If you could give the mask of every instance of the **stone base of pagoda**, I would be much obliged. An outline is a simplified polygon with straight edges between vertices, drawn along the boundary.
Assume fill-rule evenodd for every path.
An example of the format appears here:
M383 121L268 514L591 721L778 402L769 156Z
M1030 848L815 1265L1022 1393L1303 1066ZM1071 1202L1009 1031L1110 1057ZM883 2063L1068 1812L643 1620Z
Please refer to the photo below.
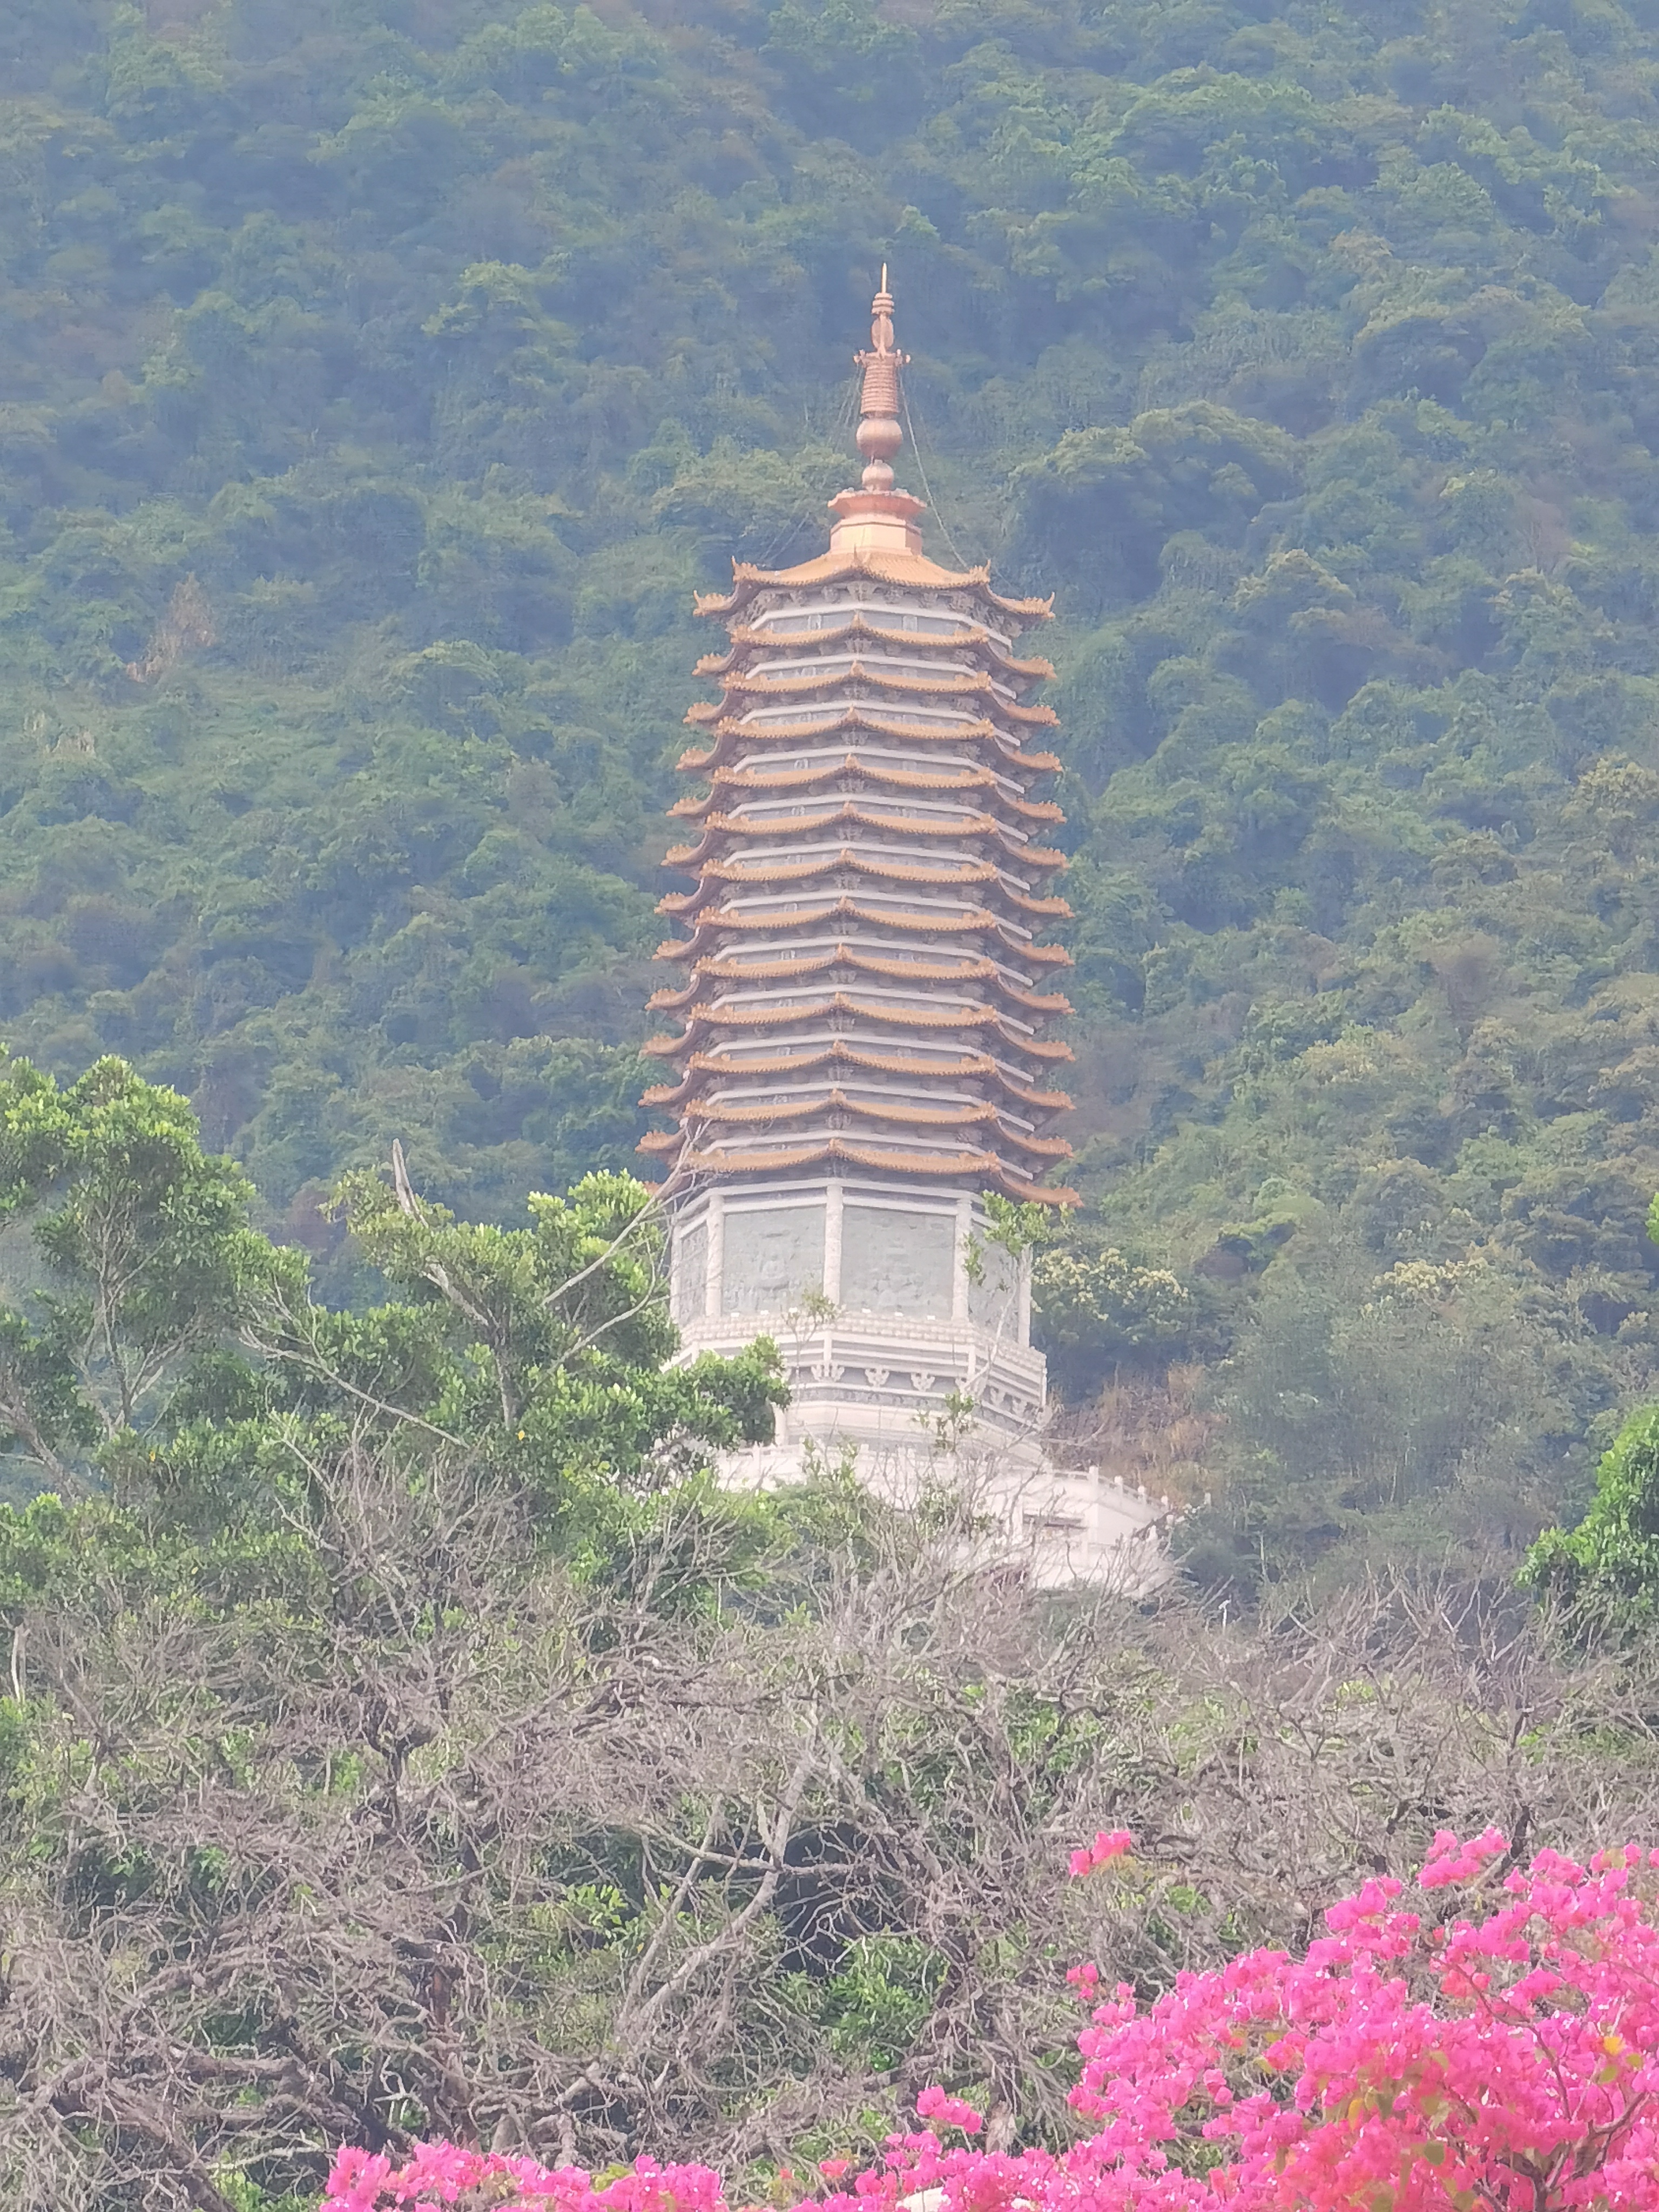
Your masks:
M977 1328L865 1312L805 1328L799 1311L682 1323L682 1359L708 1352L732 1357L764 1334L778 1344L792 1400L776 1416L774 1442L726 1454L720 1478L733 1489L775 1489L850 1460L854 1475L874 1496L906 1510L947 1491L981 1527L969 1547L987 1568L1016 1568L1038 1587L1060 1588L1082 1582L1143 1595L1167 1578L1169 1505L1098 1473L1056 1466L1042 1446L1047 1369L1041 1354Z
M792 1395L786 1418L791 1427L842 1435L889 1449L932 1442L971 1417L976 1432L1008 1442L1033 1435L1042 1422L1046 1400L1046 1364L1040 1353L972 1325L866 1311L810 1322L797 1310L682 1322L682 1359L708 1352L732 1358L764 1335L777 1344Z

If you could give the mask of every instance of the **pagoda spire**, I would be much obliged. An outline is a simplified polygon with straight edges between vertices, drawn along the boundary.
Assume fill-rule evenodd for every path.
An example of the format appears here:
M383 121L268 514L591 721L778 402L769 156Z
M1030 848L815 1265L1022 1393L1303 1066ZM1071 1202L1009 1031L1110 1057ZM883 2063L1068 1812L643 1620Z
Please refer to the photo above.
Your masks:
M890 493L896 481L891 462L903 443L899 419L901 370L908 365L909 357L896 349L893 319L894 299L889 289L887 265L883 264L880 287L872 301L871 349L854 355L854 362L864 371L857 447L866 460L861 483L866 492Z
M863 372L860 419L855 442L865 460L860 489L842 490L829 504L836 520L831 532L831 551L842 554L921 553L922 543L919 526L925 502L896 488L892 460L902 447L900 375L910 359L896 346L893 319L894 298L888 286L888 267L883 264L880 287L872 303L871 348L854 355L854 362Z

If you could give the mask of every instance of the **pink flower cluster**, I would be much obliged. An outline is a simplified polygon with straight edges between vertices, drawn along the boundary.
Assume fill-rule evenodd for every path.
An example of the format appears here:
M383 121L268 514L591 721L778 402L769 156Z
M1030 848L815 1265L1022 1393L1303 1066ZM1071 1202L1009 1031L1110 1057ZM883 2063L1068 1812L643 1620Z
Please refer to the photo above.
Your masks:
M1505 1839L1492 1831L1468 1841L1441 1833L1415 1887L1381 1876L1334 1906L1303 1957L1259 1949L1209 1973L1188 1973L1144 2008L1125 1984L1102 2002L1094 1968L1075 1968L1071 1979L1094 2007L1073 2102L1094 2132L1063 2154L945 2149L932 2130L889 2137L885 2161L845 2181L845 2161L824 2160L819 2172L836 2192L802 2203L801 2212L884 2212L923 2191L940 2191L948 2212L1659 2212L1659 1851L1611 1850L1584 1867L1548 1850L1507 1872ZM342 2152L322 2212L434 2212L487 2180L502 2212L727 2212L718 2179L706 2168L640 2166L597 2191L586 2173L431 2145L400 2169L360 2152ZM975 2109L936 2087L918 2098L919 2118L974 2134L981 2124ZM1121 1831L1073 1857L1084 1872L1128 1847Z
M1068 1869L1073 1878L1085 1876L1102 1865L1128 1852L1133 1846L1133 1838L1128 1831L1117 1830L1110 1832L1097 1832L1091 1844L1072 1852Z
M951 2096L940 2087L935 2085L924 2089L916 2100L916 2110L920 2117L969 2134L977 2133L983 2124L982 2117L975 2108L961 2100Z
M388 2157L348 2147L339 2152L330 2177L320 2212L438 2212L474 2191L489 2191L485 2202L503 2212L726 2212L720 2179L710 2168L693 2165L660 2166L647 2159L638 2161L632 2171L596 2189L587 2172L572 2166L548 2170L532 2159L469 2150L447 2142L419 2144L412 2159L395 2167Z

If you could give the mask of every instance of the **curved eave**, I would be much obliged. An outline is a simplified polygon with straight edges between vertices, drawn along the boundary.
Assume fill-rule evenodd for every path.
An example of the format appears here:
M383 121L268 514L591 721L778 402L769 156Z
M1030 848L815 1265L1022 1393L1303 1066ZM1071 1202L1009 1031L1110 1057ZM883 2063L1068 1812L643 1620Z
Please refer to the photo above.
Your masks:
M860 615L847 622L817 630L783 631L738 623L730 630L730 646L725 653L703 655L694 666L697 677L719 678L739 665L750 649L763 649L769 653L799 649L814 653L860 637L927 653L957 653L965 649L984 650L993 667L1012 678L1034 684L1054 679L1054 666L1043 657L1024 659L1008 654L984 628L973 624L949 634L923 633L874 623Z
M842 761L807 769L763 767L720 768L709 778L714 788L702 798L683 798L667 810L672 817L690 820L706 818L721 802L722 794L757 792L785 793L808 791L849 776L889 790L941 794L982 791L993 794L996 804L1027 821L1059 823L1065 820L1062 810L1052 801L1036 801L1010 794L1003 787L1006 778L982 766L929 773L888 767L878 758L867 761L850 751Z
M837 735L843 731L860 731L906 745L945 743L959 744L993 741L1036 772L1053 773L1060 766L1054 755L1025 755L1019 733L1003 729L984 715L958 721L915 720L896 713L874 713L868 705L850 702L834 714L816 719L761 724L727 717L713 725L714 744L706 754L684 753L677 765L687 773L723 765L733 742L746 746L775 744L795 745Z
M733 1175L787 1170L836 1161L876 1171L958 1182L971 1178L1023 1201L1073 1206L1081 1202L1075 1190L1037 1184L1028 1180L992 1152L964 1152L952 1158L929 1153L911 1153L832 1137L806 1146L743 1152L702 1152L676 1139L673 1165L678 1174Z
M728 595L696 594L696 611L700 617L723 617L738 612L761 591L770 588L793 589L861 578L927 592L968 592L981 599L986 605L1029 623L1052 619L1054 600L1004 599L991 588L988 563L961 572L946 569L919 552L883 551L860 549L849 551L830 550L812 560L783 570L770 570L744 562L732 562L733 589Z
M903 1103L887 1103L860 1099L834 1089L814 1098L785 1105L767 1104L750 1107L708 1104L686 1109L687 1132L693 1122L702 1125L706 1142L708 1133L722 1125L739 1128L789 1123L830 1113L895 1127L910 1126L919 1130L994 1129L998 1140L1030 1158L1056 1164L1073 1157L1073 1149L1065 1139L1030 1136L1006 1125L999 1109L989 1103L936 1109Z
M647 1040L640 1048L647 1055L675 1060L694 1051L705 1034L743 1030L761 1031L824 1021L839 1015L899 1030L947 1032L990 1029L1014 1051L1023 1056L1046 1060L1071 1060L1072 1048L1061 1041L1037 1038L1011 1024L999 1009L988 1006L928 1011L888 1006L836 991L821 997L787 1006L735 1006L715 1012L698 1006L689 1012L685 1030L678 1036L659 1036Z
M705 751L685 750L675 763L678 773L707 775L737 761L747 766L752 751L769 744L793 746L857 730L905 745L971 745L989 741L997 744L997 760L1006 768L1037 775L1058 773L1062 764L1053 753L1025 751L1018 736L982 719L957 724L910 723L872 715L855 707L823 721L760 726L728 720L717 725L713 743Z
M849 919L869 927L920 934L973 937L994 934L1024 961L1058 967L1075 964L1070 953L1060 946L1035 945L1011 930L1006 920L981 907L957 917L906 909L895 912L864 906L844 895L822 904L776 915L745 915L719 908L704 910L696 917L690 937L666 939L655 949L655 958L678 961L699 958L726 934L813 928Z
M791 958L746 961L727 959L699 961L690 981L680 990L662 989L653 994L647 1003L653 1011L680 1011L692 1006L708 984L787 980L845 968L908 983L987 981L1006 1000L1027 1012L1043 1017L1065 1016L1073 1010L1061 994L1036 994L1009 981L999 963L983 958L952 963L896 960L843 946L823 953Z
M908 676L855 659L844 668L819 670L807 667L798 677L762 677L734 673L725 681L721 702L695 704L684 718L690 726L713 726L740 708L740 702L750 699L790 701L860 684L906 696L949 699L988 698L994 700L999 714L1030 726L1054 726L1059 720L1053 708L1044 703L1030 706L1003 698L990 676L952 674L933 678Z
M990 814L980 811L955 821L938 821L927 817L874 813L850 800L816 816L804 814L755 823L738 815L712 814L705 820L699 845L672 847L665 855L665 866L695 874L705 861L725 856L729 841L816 836L851 827L908 839L971 842L992 838L1002 847L1011 860L1041 872L1064 870L1069 865L1066 856L1054 849L1029 845Z
M1062 898L1030 896L1009 887L1001 871L991 863L964 863L949 869L927 870L859 855L845 849L803 861L757 864L745 867L729 861L710 861L701 867L697 889L690 893L668 895L658 902L658 913L690 917L727 883L740 885L789 884L846 869L869 878L947 891L964 885L996 884L1002 896L1022 914L1069 919L1073 911Z
M641 1103L654 1109L678 1108L697 1096L702 1080L810 1075L823 1068L847 1066L868 1073L890 1074L940 1081L987 1080L1032 1110L1050 1114L1069 1110L1073 1103L1068 1093L1056 1091L1036 1091L1018 1082L992 1054L970 1051L954 1060L927 1059L902 1053L879 1053L836 1040L833 1044L803 1053L783 1053L734 1060L722 1054L697 1052L689 1056L682 1079L677 1084L652 1085L642 1095Z

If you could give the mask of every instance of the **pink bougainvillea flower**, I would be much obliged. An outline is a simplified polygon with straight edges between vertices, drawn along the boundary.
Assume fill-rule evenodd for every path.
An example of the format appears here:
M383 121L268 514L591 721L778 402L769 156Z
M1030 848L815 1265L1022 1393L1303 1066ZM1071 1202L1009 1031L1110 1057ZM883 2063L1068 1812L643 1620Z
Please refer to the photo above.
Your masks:
M918 2116L944 2126L956 2128L970 2134L977 2132L983 2124L982 2117L976 2109L964 2101L951 2096L936 2084L924 2089L915 2100Z
M1127 1830L1098 1832L1091 1844L1071 1853L1069 1863L1070 1872L1074 1878L1085 1875L1102 1865L1128 1852L1133 1847L1133 1836Z

